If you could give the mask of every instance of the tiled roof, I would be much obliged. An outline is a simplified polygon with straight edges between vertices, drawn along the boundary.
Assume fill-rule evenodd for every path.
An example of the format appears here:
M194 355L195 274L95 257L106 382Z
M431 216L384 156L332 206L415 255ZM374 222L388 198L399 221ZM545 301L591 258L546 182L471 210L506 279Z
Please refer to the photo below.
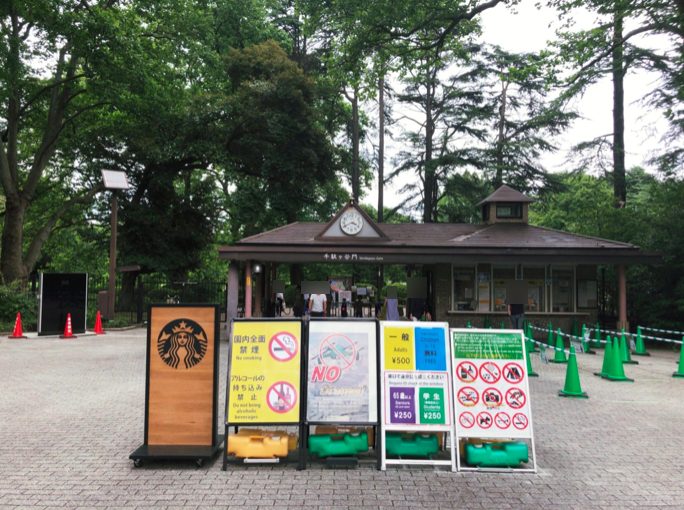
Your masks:
M506 185L502 185L490 195L479 203L476 205L480 206L486 203L499 202L533 202L533 199L530 198L516 190Z

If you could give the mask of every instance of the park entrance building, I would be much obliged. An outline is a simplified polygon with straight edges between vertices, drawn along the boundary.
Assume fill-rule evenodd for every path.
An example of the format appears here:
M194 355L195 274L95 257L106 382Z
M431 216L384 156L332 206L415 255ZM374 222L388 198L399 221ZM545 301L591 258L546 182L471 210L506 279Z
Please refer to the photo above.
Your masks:
M636 245L528 225L528 207L532 199L505 185L480 202L483 221L479 224L396 224L376 223L361 209L350 202L327 223L297 222L239 240L235 245L220 247L220 258L230 261L228 288L228 320L237 316L238 288L244 288L244 315L250 317L259 305L252 306L253 269L255 265L331 263L385 265L401 264L411 267L421 267L428 283L427 301L435 320L446 321L453 327L464 327L468 322L479 327L486 322L497 325L507 317L507 301L512 282L523 282L526 290L525 318L567 327L574 321L593 323L598 315L598 266L616 267L618 327L628 326L625 265L657 262L658 255L645 253ZM240 269L244 277L244 285L239 285Z

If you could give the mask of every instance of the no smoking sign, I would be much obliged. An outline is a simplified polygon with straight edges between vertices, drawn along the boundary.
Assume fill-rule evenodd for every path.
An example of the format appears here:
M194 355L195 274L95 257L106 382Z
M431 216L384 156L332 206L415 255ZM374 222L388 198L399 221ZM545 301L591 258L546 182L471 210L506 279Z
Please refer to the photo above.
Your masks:
M298 351L298 343L296 338L288 332L285 331L274 334L269 343L269 352L272 358L276 360L276 361L285 362L292 360L296 355Z

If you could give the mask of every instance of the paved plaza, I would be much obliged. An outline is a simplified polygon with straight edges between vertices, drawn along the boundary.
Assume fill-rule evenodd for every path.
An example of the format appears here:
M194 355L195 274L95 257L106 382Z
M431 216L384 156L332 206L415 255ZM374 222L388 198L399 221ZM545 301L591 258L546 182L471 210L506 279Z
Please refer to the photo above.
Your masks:
M540 377L530 379L539 473L535 474L511 473L451 473L440 468L402 467L391 466L383 473L366 464L357 469L327 469L318 463L299 473L293 465L234 467L221 471L221 457L199 469L192 463L148 463L136 469L127 456L143 442L145 383L145 331L141 329L63 340L54 337L23 340L0 338L0 508L219 508L270 509L333 508L337 509L406 508L446 509L463 508L501 509L506 508L684 508L684 379L672 379L678 356L669 346L637 361L641 364L624 367L635 383L609 383L590 374L600 369L602 356L579 355L581 383L590 400L558 398L557 393L564 385L565 365L541 364L538 355L531 358ZM224 416L227 343L221 342L219 418Z

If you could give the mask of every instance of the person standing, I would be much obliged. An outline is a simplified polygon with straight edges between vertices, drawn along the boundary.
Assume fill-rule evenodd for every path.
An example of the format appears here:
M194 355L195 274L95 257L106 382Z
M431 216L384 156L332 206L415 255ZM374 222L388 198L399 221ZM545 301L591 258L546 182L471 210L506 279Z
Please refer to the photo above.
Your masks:
M524 315L524 305L520 303L509 303L508 306L508 313L510 317L511 323L513 329L523 329Z
M312 293L309 299L309 308L311 317L326 317L326 309L327 299L325 294L314 294Z

